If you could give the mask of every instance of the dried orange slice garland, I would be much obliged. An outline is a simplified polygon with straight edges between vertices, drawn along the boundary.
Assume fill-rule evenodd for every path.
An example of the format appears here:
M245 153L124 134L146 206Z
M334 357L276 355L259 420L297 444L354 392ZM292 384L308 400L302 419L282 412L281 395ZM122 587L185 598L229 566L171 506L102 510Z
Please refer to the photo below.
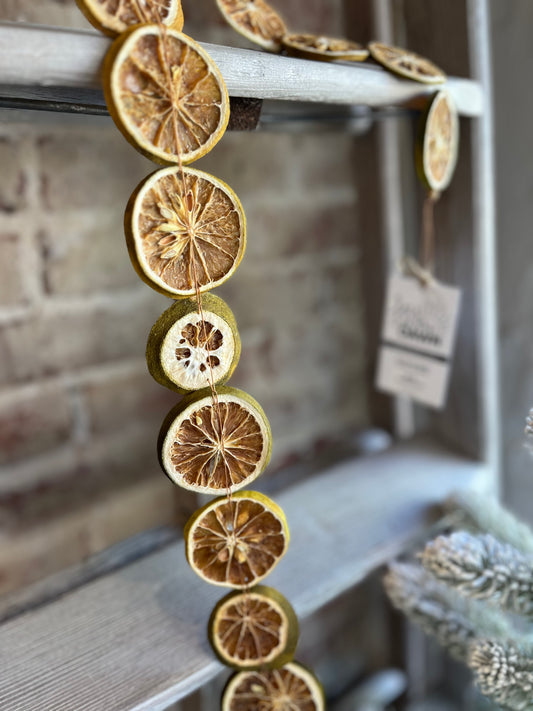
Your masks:
M311 59L355 61L362 61L366 60L369 54L368 50L361 45L352 41L343 39L311 34L286 34L282 39L282 43L285 50L290 55Z
M242 669L255 670L275 665L280 666L291 661L296 647L298 636L298 622L293 610L289 603L278 591L258 584L247 592L232 592L219 602L212 613L209 625L209 637L215 652L226 665Z
M431 84L439 84L445 82L447 77L445 73L431 61L413 52L379 42L371 42L368 46L369 51L373 59L390 71L403 77L411 79L419 82Z
M418 175L423 184L431 191L435 193L440 193L448 187L452 179L458 158L459 138L459 121L456 107L449 93L443 90L435 94L421 118L418 138L416 146L415 159Z
M238 197L220 179L186 166L211 150L224 133L229 119L229 97L219 70L205 50L180 31L183 18L179 0L78 0L78 4L93 24L107 34L118 35L105 58L103 82L108 108L117 126L132 145L154 161L171 166L149 175L133 193L125 212L125 233L132 264L146 284L177 301L155 322L147 342L148 369L157 382L187 396L168 414L161 429L158 447L161 466L171 480L189 491L219 496L192 515L185 529L186 556L193 570L208 583L237 589L218 603L209 622L209 637L216 655L229 666L255 674L252 679L235 676L223 698L223 708L320 711L324 708L320 684L311 673L292 662L298 636L298 621L288 601L276 591L256 584L269 574L286 552L290 536L282 509L259 492L241 490L261 474L271 457L271 426L259 404L245 392L223 385L230 377L239 360L241 344L233 314L223 300L207 292L227 280L239 266L246 244L246 219ZM266 3L218 0L243 31L248 26L262 33L264 47L279 40L286 27L274 16L265 17Z
M231 276L241 261L246 245L246 221L241 203L229 186L209 174L189 168L180 168L174 166L155 173L142 182L132 196L126 210L125 229L128 247L134 266L142 279L162 293L175 298L195 295L197 286L203 292L218 286Z
M322 691L313 674L299 664L291 663L282 668L265 671L240 671L232 677L224 690L222 704L222 711L322 711L326 708Z
M284 21L276 11L264 0L216 0L218 6L225 19L239 33L251 41L270 51L279 51L282 46L282 39L287 31Z
M160 23L181 31L184 19L180 0L155 0L151 2L147 0L76 0L79 7L88 20L99 30L108 35L114 37L123 32L131 26L142 23Z

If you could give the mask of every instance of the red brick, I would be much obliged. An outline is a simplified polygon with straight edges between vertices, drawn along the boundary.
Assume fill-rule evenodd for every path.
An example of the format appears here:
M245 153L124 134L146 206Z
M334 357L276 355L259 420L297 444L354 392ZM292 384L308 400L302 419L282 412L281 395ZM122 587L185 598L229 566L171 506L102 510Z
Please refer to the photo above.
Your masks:
M10 469L0 470L0 518L5 526L14 529L32 525L97 500L120 488L131 486L136 482L149 478L162 476L157 459L155 444L155 434L140 422L95 438L83 445L73 446L63 456L55 458L60 468L50 472L37 460L12 465Z
M34 456L69 441L72 428L72 416L67 394L61 386L40 384L29 388L21 388L0 396L0 465L24 458Z
M46 292L52 294L80 294L114 290L138 284L139 280L130 262L123 234L123 206L118 202L116 210L103 210L81 215L75 212L67 213L43 228L39 235L43 256L43 279Z
M100 500L87 500L77 509L70 511L58 511L56 516L32 526L27 525L5 537L5 551L0 564L0 594L4 594L22 587L71 565L77 563L125 538L157 526L174 524L176 519L172 485L163 477L156 479L131 482L129 486L113 490Z
M27 178L24 163L24 156L21 142L7 138L0 138L0 212L11 213L24 208L26 204L26 198Z
M122 136L111 122L106 122L102 126L89 128L64 130L59 133L52 132L38 140L40 168L41 193L44 206L48 209L64 213L77 208L88 208L97 211L109 207L114 208L118 213L122 213L131 194L141 179L153 171L153 164L139 154Z
M82 367L111 361L126 360L143 357L148 333L156 318L168 305L168 300L156 294L147 288L140 287L140 291L130 298L124 297L105 303L83 303L58 307L5 326L0 331L0 354L4 355L0 377L11 382L28 380L64 372L73 372Z
M295 148L298 142L295 136L290 134L261 132L255 133L235 133L226 133L210 154L201 160L201 169L216 175L228 183L242 200L245 208L248 200L258 195L292 195L297 169L295 158Z
M21 251L21 245L18 235L6 233L8 234L0 234L0 308L26 304L28 300L28 296L23 274L24 269L31 268L31 265L25 265Z
M155 449L155 439L165 415L179 400L181 396L162 387L153 380L144 366L108 372L102 375L97 375L83 386L83 394L86 400L92 431L96 433L106 433L121 429L132 422L142 422L147 429L154 433L153 449Z
M303 204L280 206L274 209L267 204L253 203L247 211L248 231L247 260L271 258L278 256L328 252L340 247L356 247L356 227L355 223L357 215L354 204L316 207L312 210Z
M244 262L232 278L217 291L228 303L234 312L239 326L242 330L255 327L281 331L296 324L309 328L316 323L318 329L324 327L324 314L343 316L343 321L350 318L349 311L357 309L360 297L360 288L356 249L344 248L319 257L313 254L283 259Z

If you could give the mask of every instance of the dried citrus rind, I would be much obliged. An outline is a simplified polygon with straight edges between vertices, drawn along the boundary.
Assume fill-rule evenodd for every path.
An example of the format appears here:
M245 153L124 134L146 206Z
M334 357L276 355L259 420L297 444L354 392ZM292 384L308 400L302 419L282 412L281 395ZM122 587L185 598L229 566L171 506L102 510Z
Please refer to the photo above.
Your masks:
M196 298L177 301L161 315L151 330L148 340L146 356L149 371L154 379L162 385L183 394L205 388L211 384L218 385L222 384L230 378L239 360L241 349L241 344L234 316L226 303L216 295L206 294L202 297L202 313Z
M285 597L273 588L259 585L247 591L231 593L219 601L212 613L209 625L209 637L215 652L224 664L241 669L277 668L291 661L297 644L298 636L298 622L292 607Z
M263 0L216 0L219 8L227 22L239 33L251 41L270 51L279 51L281 47L281 41L287 30L284 21L276 11L267 3Z
M459 120L455 105L448 91L438 91L432 99L427 110L421 119L415 153L415 157L418 176L425 186L436 193L440 193L448 187L452 179L457 164L459 141Z
M183 28L184 21L181 0L75 0L82 12L92 25L105 34L113 38L133 26L146 23L159 23L179 31Z
M230 497L218 498L193 514L185 528L186 556L190 565L199 576L211 584L244 589L256 584L269 574L285 553L289 542L289 532L283 511L269 498L256 491L240 491Z
M314 675L300 664L292 662L279 669L259 671L241 671L231 677L223 693L221 709L227 711L325 711L325 699L322 687Z
M367 58L369 54L368 50L359 44L342 38L334 38L326 36L307 34L288 34L283 37L282 43L284 48L289 55L325 61L341 60L348 61L363 61Z
M142 25L124 32L112 45L104 61L104 92L110 113L118 127L130 143L150 159L163 164L189 163L208 153L221 138L226 128L230 113L228 93L218 68L206 51L189 37L177 31L154 25Z
M263 472L270 458L272 443L270 425L260 405L248 394L238 389L222 386L216 389L216 400L213 399L212 391L208 388L187 396L169 413L162 427L159 440L159 458L165 472L173 482L187 489L207 494L219 494L240 489L249 484Z
M400 48L377 42L371 42L368 46L369 51L373 59L390 71L399 75L422 83L433 84L437 84L445 82L447 78L445 73L431 61L413 52Z
M199 291L204 292L222 284L235 272L243 256L246 244L246 220L244 211L238 198L227 184L213 176L198 170L173 166L156 172L141 183L131 197L125 215L125 233L131 260L140 277L155 290L173 298L193 296Z

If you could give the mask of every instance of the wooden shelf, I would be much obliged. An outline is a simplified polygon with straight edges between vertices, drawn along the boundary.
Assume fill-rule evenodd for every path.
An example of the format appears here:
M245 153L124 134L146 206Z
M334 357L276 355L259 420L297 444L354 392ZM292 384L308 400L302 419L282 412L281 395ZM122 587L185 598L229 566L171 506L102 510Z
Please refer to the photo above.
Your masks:
M221 70L231 96L236 97L357 105L375 108L395 106L418 106L428 94L434 93L436 87L399 79L371 63L324 63L278 56L263 52L204 44ZM45 100L95 106L104 106L100 83L100 67L111 40L96 33L0 22L0 97L32 101ZM451 77L446 85L453 96L461 115L473 117L481 115L483 104L482 88L476 81Z
M224 667L215 661L206 640L205 625L214 604L226 591L206 584L189 569L183 554L183 542L179 542L16 618L0 627L1 668L0 707L14 711L95 711L162 711L220 673ZM487 480L485 465L462 458L429 441L417 440L372 456L351 460L281 494L277 500L287 513L292 541L287 555L267 581L288 596L300 617L308 616L406 548L412 541L426 535L436 519L436 506L452 489L482 487Z

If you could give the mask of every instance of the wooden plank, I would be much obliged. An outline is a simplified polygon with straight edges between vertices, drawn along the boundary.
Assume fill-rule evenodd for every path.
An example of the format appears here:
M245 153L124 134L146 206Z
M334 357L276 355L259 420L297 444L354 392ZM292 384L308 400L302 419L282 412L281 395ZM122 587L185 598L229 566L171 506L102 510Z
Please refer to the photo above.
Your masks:
M438 431L449 443L467 453L490 463L494 483L498 457L497 402L496 284L495 280L492 147L490 137L490 106L487 102L484 115L470 122L461 121L461 141L458 165L453 181L435 207L437 249L436 254L436 273L438 278L461 287L463 294L459 327L448 402L445 411L432 417L433 431ZM490 68L484 68L488 59L486 9L480 15L480 10L486 3L479 0L444 4L438 0L405 0L403 9L408 47L430 57L443 67L481 79L486 90L484 101L490 100Z
M395 271L406 253L404 206L409 205L405 189L405 166L413 162L411 156L406 155L406 146L410 147L409 134L412 128L398 121L387 121L380 124L379 128L378 151L381 197L384 207L384 229L383 238L385 242L387 254L385 280ZM413 401L403 396L398 396L393 399L394 407L394 434L403 439L413 436L415 430ZM373 3L375 35L384 42L394 45L395 41L393 34L393 9L389 0L378 0Z
M180 536L179 529L168 526L161 526L132 536L111 546L68 568L45 578L14 593L0 596L0 623L51 601L102 576L120 568L176 541Z
M0 628L0 707L15 711L61 711L105 709L109 711L160 711L189 694L223 670L220 664L214 660L205 636L205 625L213 605L225 592L198 579L185 562L182 544L174 545L90 584L50 604L9 621ZM267 581L291 599L299 615L303 618L332 600L396 554L416 538L425 535L435 518L435 506L455 487L482 487L486 469L482 464L460 458L429 442L420 441L398 446L382 454L346 462L321 475L284 492L278 500L287 513L292 539L287 555Z
M477 320L479 324L479 369L478 374L480 405L480 423L482 446L482 455L489 466L492 489L496 495L501 491L501 446L498 321L498 308L495 175L495 163L493 133L492 73L490 39L490 12L488 0L467 0L467 8L471 74L483 87L484 110L480 116L472 125L473 193L472 197L475 262L475 279L479 296L477 306Z
M250 98L287 100L366 105L373 107L396 105L417 105L429 94L435 92L433 87L397 78L378 67L369 64L325 63L278 56L262 52L204 44L222 72L231 96ZM19 98L28 98L25 87L31 87L30 93L35 94L35 87L44 87L49 99L54 99L53 87L74 87L70 97L75 100L78 89L86 100L88 90L100 90L100 66L111 41L95 33L6 23L0 23L0 85L16 86ZM467 79L449 78L448 85L461 113L467 116L479 115L482 105L482 93L478 84Z

